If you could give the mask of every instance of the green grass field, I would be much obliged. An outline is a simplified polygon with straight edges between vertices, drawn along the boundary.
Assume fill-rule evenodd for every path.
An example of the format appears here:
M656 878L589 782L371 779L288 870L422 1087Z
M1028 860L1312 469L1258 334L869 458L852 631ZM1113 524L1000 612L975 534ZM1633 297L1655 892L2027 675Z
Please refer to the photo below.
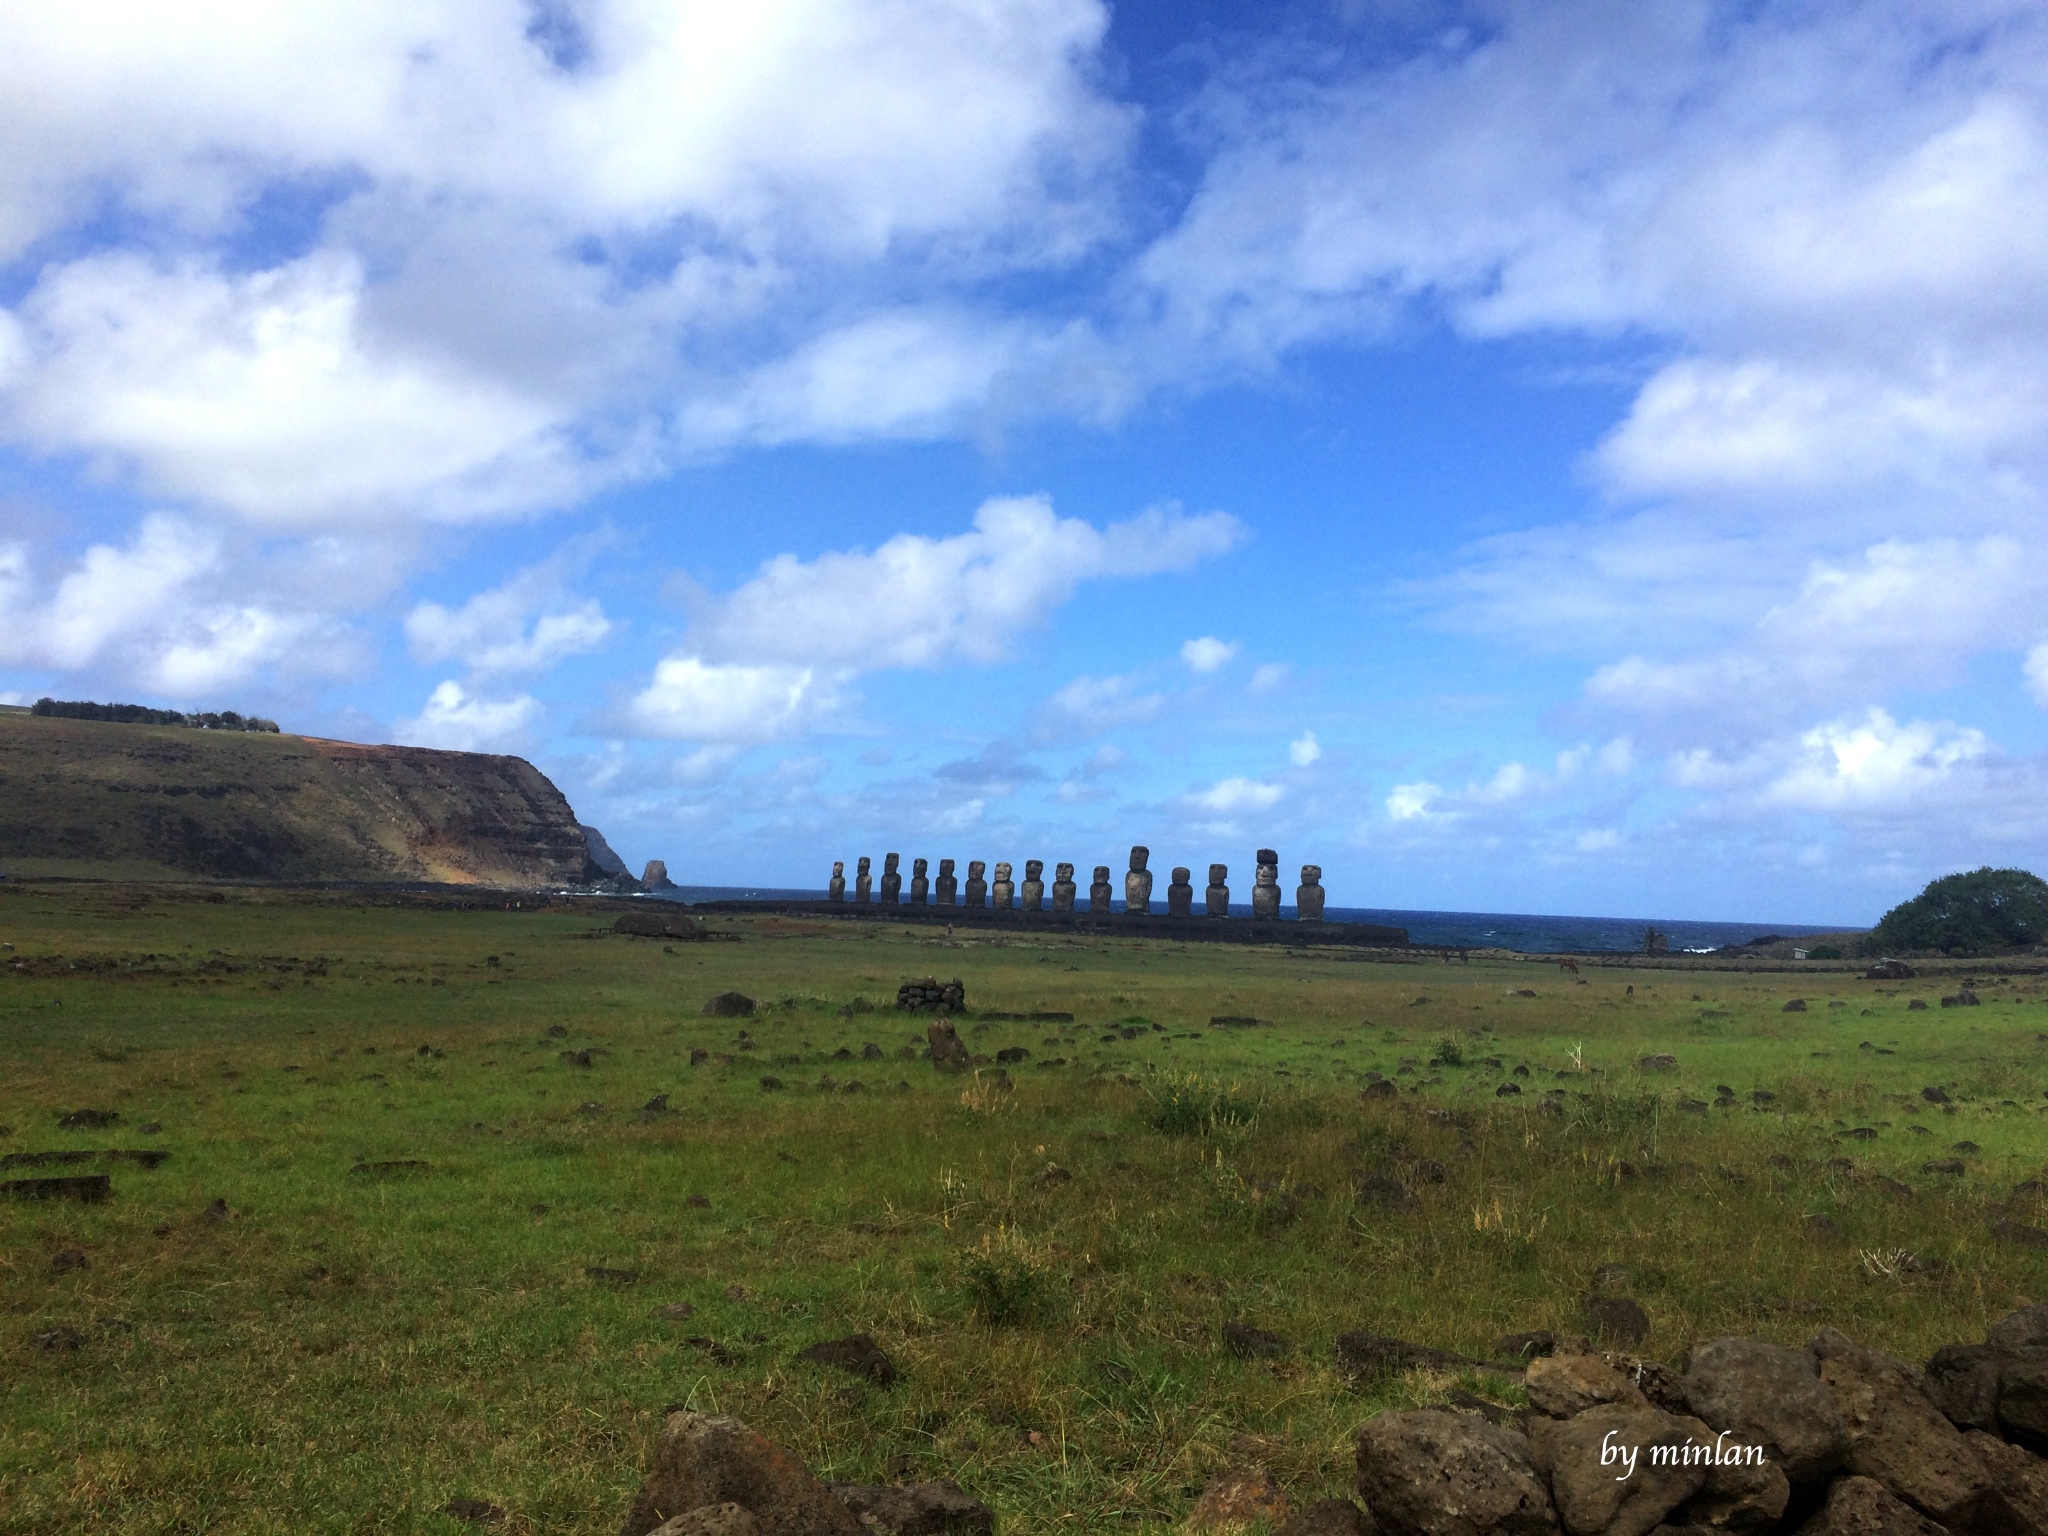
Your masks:
M1592 1272L1615 1263L1654 1321L1645 1352L1677 1363L1694 1338L1732 1332L1800 1342L1822 1321L1913 1359L2048 1291L2048 1252L1994 1234L1994 1221L2048 1227L2035 1187L2048 1154L2048 1014L2041 975L1975 973L1983 1007L1908 1012L1959 978L1876 985L1840 968L1796 974L1589 966L1583 986L1537 962L1396 963L1266 949L882 931L854 924L722 921L726 942L670 945L603 934L609 911L452 910L113 886L0 886L0 1153L143 1146L172 1154L156 1169L115 1162L108 1203L0 1202L0 1532L453 1532L449 1498L490 1499L523 1531L611 1533L668 1404L737 1412L837 1479L956 1478L996 1507L1004 1532L1173 1528L1240 1436L1303 1498L1348 1487L1352 1429L1378 1406L1464 1388L1514 1400L1506 1380L1419 1377L1357 1389L1334 1370L1333 1335L1359 1328L1480 1355L1511 1329L1577 1331ZM913 1059L925 1022L889 1008L901 980L961 976L971 1049L1027 1048L1008 1090ZM807 1344L868 1331L903 1370L888 1390L793 1359ZM1275 1362L1233 1359L1218 1332L1231 1319L1279 1331L1295 1348ZM729 987L761 1000L753 1019L703 1018L702 1002ZM59 1130L58 1117L85 1106L119 1113L111 1130ZM977 1020L985 1012L1072 1011L1073 1024ZM1354 1193L1374 1177L1413 1192L1398 1209ZM1362 1101L1375 1071L1403 1091Z

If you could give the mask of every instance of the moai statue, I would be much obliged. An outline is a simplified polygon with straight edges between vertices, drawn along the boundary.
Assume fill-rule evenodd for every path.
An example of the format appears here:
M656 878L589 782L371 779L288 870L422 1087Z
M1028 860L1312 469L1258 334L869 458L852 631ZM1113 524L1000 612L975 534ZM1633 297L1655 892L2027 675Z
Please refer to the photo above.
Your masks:
M910 894L910 905L927 905L929 893L928 860L922 857L914 858Z
M836 902L844 902L846 895L846 884L844 870L844 861L835 861L828 889L828 900Z
M934 893L936 905L950 907L957 905L958 883L955 873L955 860L941 857Z
M880 896L882 904L897 904L900 898L902 882L899 866L899 855L893 852L885 854Z
M1094 866L1089 897L1089 912L1105 915L1111 911L1112 891L1109 866Z
M858 859L854 899L856 903L870 903L872 896L871 859L865 855Z
M1190 882L1190 870L1185 867L1175 867L1171 873L1171 881L1168 891L1168 916L1192 916L1193 889Z
M1205 894L1206 914L1212 917L1227 917L1229 908L1229 892L1227 884L1227 865L1213 862L1209 867L1207 888Z
M1077 887L1073 877L1075 866L1071 863L1063 862L1056 865L1055 879L1052 889L1052 910L1056 912L1073 912L1077 894Z
M978 908L986 906L988 895L988 885L985 877L986 861L973 860L968 863L968 876L965 888L965 907Z
M1042 911L1044 894L1043 870L1044 862L1040 860L1026 860L1025 877L1021 892L1021 905L1025 911Z
M1130 851L1129 868L1125 878L1126 912L1133 915L1149 914L1153 878L1146 866L1149 858L1149 849L1141 845L1134 845Z
M1259 849L1256 856L1255 882L1252 894L1253 914L1255 918L1273 919L1278 917L1281 894L1278 884L1278 857L1275 851L1268 849Z
M1319 922L1323 920L1325 897L1325 892L1320 883L1321 868L1316 865L1308 864L1301 867L1301 883L1297 891L1297 919L1306 922Z
M1012 878L1012 866L1006 862L996 862L994 881L990 889L991 905L996 909L1008 910L1013 907L1015 890Z

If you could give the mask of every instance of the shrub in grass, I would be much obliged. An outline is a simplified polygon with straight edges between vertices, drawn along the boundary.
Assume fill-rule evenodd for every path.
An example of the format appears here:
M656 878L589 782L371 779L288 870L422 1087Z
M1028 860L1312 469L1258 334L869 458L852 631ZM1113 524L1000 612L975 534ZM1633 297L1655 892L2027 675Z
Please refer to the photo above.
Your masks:
M1437 1043L1433 1053L1439 1064L1450 1067L1458 1067L1465 1065L1465 1058L1462 1046L1454 1037L1446 1036Z
M961 1256L961 1284L975 1317L989 1326L1015 1325L1043 1319L1051 1313L1061 1288L1059 1275L1047 1250L1026 1240L1017 1230L1001 1226L993 1233L985 1233L979 1245Z
M1219 1126L1246 1127L1255 1122L1260 1105L1257 1099L1241 1094L1234 1086L1220 1086L1196 1075L1170 1076L1149 1090L1153 1106L1149 1121L1154 1128L1168 1135L1207 1135Z

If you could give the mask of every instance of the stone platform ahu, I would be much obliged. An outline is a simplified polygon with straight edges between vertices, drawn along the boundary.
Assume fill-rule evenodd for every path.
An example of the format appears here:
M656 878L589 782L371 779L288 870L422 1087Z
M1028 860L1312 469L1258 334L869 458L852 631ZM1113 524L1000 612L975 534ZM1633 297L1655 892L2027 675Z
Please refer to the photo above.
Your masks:
M879 892L874 891L870 856L858 857L852 903L1072 914L1080 909L1074 862L1058 862L1049 888L1044 876L1046 860L1025 859L1023 881L1013 879L1014 861L993 861L993 880L989 879L990 861L968 860L965 886L955 877L956 860L939 858L937 879L928 877L929 859L915 857L906 897L898 852L885 852ZM1133 916L1154 916L1154 879L1148 846L1131 846L1124 876L1124 913ZM1272 921L1282 917L1278 853L1270 848L1257 850L1251 900L1255 920ZM1296 891L1296 919L1303 922L1324 922L1325 899L1320 865L1304 864ZM1167 891L1165 917L1194 918L1197 913L1191 866L1174 866ZM1231 916L1227 863L1210 863L1200 914L1210 919ZM1106 916L1114 911L1111 865L1093 865L1085 911ZM849 900L844 861L834 861L826 900L840 904Z

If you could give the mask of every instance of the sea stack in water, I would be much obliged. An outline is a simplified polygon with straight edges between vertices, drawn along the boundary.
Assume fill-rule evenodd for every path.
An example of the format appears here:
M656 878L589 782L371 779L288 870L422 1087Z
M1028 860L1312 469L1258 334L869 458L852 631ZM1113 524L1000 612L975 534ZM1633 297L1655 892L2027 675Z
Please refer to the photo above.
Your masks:
M1320 884L1321 866L1306 864L1301 868L1301 883L1297 892L1297 919L1306 922L1318 922L1323 920L1325 893Z
M1149 914L1153 877L1148 869L1149 849L1141 845L1135 845L1130 849L1129 868L1125 880L1126 914Z
M968 876L965 888L965 907L979 908L987 906L988 886L985 876L986 861L970 860L968 866Z
M669 877L665 862L659 858L647 861L641 882L644 888L651 890L671 890L676 888Z
M867 856L862 856L858 859L854 899L856 903L869 903L872 898L871 858Z
M941 857L935 886L934 899L936 905L950 907L958 905L958 883L955 872L955 860Z
M828 901L843 902L846 896L846 884L844 870L844 861L835 861L828 887Z
M1044 862L1036 859L1026 861L1025 876L1021 892L1021 906L1026 911L1038 911L1042 909L1045 889L1043 879Z
M990 890L992 908L1008 910L1014 906L1014 888L1011 863L998 861L995 866L994 880Z
M1213 863L1209 866L1207 887L1205 893L1206 915L1213 917L1227 917L1229 905L1229 892L1227 884L1227 864Z
M1075 867L1072 863L1063 862L1056 865L1055 879L1052 889L1052 909L1056 912L1073 912L1078 888L1073 878Z
M914 858L910 894L910 905L927 905L929 895L928 860L922 857Z
M898 904L900 897L902 882L899 866L899 854L893 852L885 854L880 896L882 904Z
M1271 849L1259 849L1256 856L1255 884L1252 893L1253 914L1255 918L1268 919L1278 918L1281 894L1278 884L1278 854Z
M1190 882L1191 871L1185 867L1175 867L1171 873L1171 880L1168 890L1168 916L1192 916L1193 889Z
M1110 913L1113 893L1110 881L1110 866L1094 866L1089 896L1089 912L1105 914Z

